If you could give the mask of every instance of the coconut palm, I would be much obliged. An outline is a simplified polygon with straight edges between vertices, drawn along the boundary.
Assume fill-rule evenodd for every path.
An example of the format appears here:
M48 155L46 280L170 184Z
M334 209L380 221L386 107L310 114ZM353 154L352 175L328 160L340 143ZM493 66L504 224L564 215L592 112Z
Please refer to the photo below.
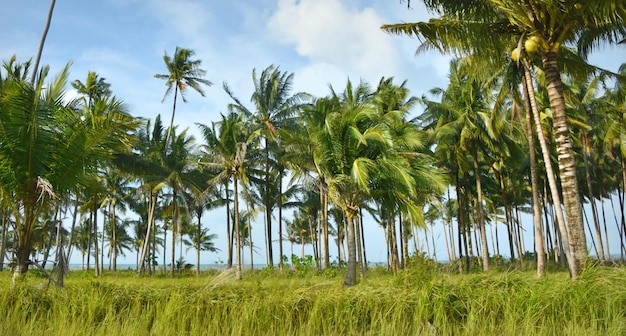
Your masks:
M70 66L66 66L50 83L44 85L48 72L48 67L41 68L37 76L34 86L16 78L10 78L0 81L0 141L3 145L0 149L0 160L4 163L0 172L1 196L13 198L11 211L16 222L17 243L16 266L13 279L21 278L27 273L32 243L32 232L41 215L51 208L57 198L66 198L77 185L85 185L92 178L91 169L103 164L112 158L115 153L126 150L130 139L128 132L136 126L132 118L121 110L117 110L83 121L72 105L72 101L68 104L63 101Z
M483 266L485 271L489 271L489 255L483 209L483 179L481 166L488 156L490 151L496 151L497 144L499 123L497 113L492 113L490 97L491 93L486 90L486 86L469 72L462 68L462 62L453 59L451 66L450 82L446 90L440 89L430 91L441 95L441 102L426 100L427 112L423 117L427 120L435 121L434 136L437 144L454 143L458 148L455 159L459 172L464 173L472 171L476 190L476 197L475 218L481 235ZM471 166L466 164L467 161L471 162Z
M231 111L228 116L222 115L222 121L219 123L214 123L212 127L201 124L197 124L204 140L201 149L204 156L202 164L208 169L216 172L216 176L212 181L213 184L224 184L228 190L231 177L233 181L233 213L234 223L239 223L239 183L247 184L247 175L246 171L247 161L247 151L252 137L240 114ZM235 225L234 230L235 244L236 242L237 277L241 279L241 269L242 265L241 250L241 238L239 225ZM227 214L230 215L230 209L228 205L229 197L227 193ZM232 248L229 243L229 250ZM230 221L226 223L229 225Z
M522 2L513 0L486 0L467 2L447 0L424 0L426 7L442 16L426 22L386 25L381 28L391 33L417 36L425 40L417 51L432 49L451 54L475 54L486 59L496 60L501 59L502 51L514 40L518 41L517 56L524 48L527 53L536 53L542 64L553 117L553 126L559 162L559 170L565 211L573 260L570 264L572 276L579 275L587 255L587 251L572 142L568 122L559 65L563 45L578 45L579 52L586 55L604 43L617 43L626 36L626 29L623 18L626 14L626 4L619 0L610 0L574 3L558 1L527 0Z
M299 114L300 122L295 125L297 129L286 134L283 138L283 143L287 152L285 158L294 179L306 188L316 188L320 199L321 209L320 223L322 231L322 255L324 268L330 267L328 208L328 190L327 179L328 173L326 157L321 147L317 145L324 132L327 115L331 112L339 109L339 100L332 97L322 97L309 104L304 105Z
M263 140L263 163L264 173L263 182L265 186L264 198L266 230L268 267L273 267L272 229L272 215L274 207L277 203L272 206L272 193L269 192L271 184L279 182L270 180L270 170L273 168L271 164L273 149L279 139L279 130L289 129L289 126L294 124L293 119L300 106L309 96L304 93L291 94L294 73L283 72L276 66L272 65L264 69L258 77L255 68L252 73L254 91L251 97L253 109L249 109L236 98L231 90L226 85L224 88L234 102L230 107L251 121L254 129Z
M79 94L84 95L80 98L83 99L88 110L91 109L95 101L101 100L110 97L112 93L110 89L110 84L105 81L106 79L99 76L95 71L89 71L86 79L84 83L79 80L75 80L70 84L76 89Z
M169 74L156 74L155 78L166 80L166 84L167 88L162 101L174 90L174 95L172 113L167 135L165 139L166 145L169 141L171 132L173 128L176 109L176 104L179 91L183 102L187 102L185 95L186 88L190 87L203 96L205 95L201 85L213 85L210 81L202 78L206 75L206 71L200 68L201 64L201 60L194 60L190 59L196 54L193 50L184 48L177 47L172 58L165 52L163 59Z

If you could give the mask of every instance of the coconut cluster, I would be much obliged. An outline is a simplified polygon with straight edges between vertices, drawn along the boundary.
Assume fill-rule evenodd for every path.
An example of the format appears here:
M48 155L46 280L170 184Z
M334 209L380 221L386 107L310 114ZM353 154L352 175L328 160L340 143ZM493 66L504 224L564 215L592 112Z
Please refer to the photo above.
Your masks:
M540 45L540 38L537 36L531 36L531 37L527 39L524 43L523 50L518 50L520 49L516 47L511 53L511 59L516 62L519 60L522 53L524 51L529 54L531 54L535 52L539 49Z

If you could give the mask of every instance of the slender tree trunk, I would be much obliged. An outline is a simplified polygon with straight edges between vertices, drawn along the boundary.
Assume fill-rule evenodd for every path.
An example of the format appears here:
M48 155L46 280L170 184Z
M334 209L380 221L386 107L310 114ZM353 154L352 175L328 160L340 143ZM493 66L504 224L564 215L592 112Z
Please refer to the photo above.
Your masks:
M366 245L364 229L364 224L362 208L359 208L359 221L361 238L362 248L362 255L363 265L363 267L365 271L368 267L367 255L366 250Z
M265 150L265 205L266 215L265 213L267 228L267 248L268 268L273 269L274 267L273 255L272 236L272 209L270 205L270 176L269 153L269 142L267 138L264 138Z
M324 249L323 253L324 257L324 268L330 267L329 248L328 212L328 205L326 189L324 180L320 178L319 182L320 184L319 188L320 196L320 202L322 209L322 221L323 241Z
M201 241L200 239L202 226L201 221L201 212L200 212L197 217L197 229L195 246L196 248L196 275L199 276L200 274L200 252L201 248L200 247Z
M453 261L453 259L451 253L448 239L448 235L447 231L448 229L445 224L445 222L442 218L441 222L444 235L444 238L448 261Z
M179 224L178 221L177 193L174 189L173 189L172 207L173 205L172 222L171 229L172 233L171 242L171 251L170 277L174 277L176 265L175 252L177 232L178 230L177 228Z
M227 268L232 268L233 262L233 245L231 225L230 201L229 194L228 182L225 183L226 205L226 216L227 214L226 222L227 244Z
M585 169L585 178L589 194L588 197L591 207L595 231L598 243L598 253L597 257L602 261L606 260L600 225L598 216L598 212L596 206L591 177L590 168L589 157L591 157L591 147L588 136L587 132L583 132L582 136L583 138L583 158Z
M611 255L609 241L609 237L607 224L606 217L604 196L606 193L605 187L603 182L602 179L599 179L600 188L601 190L600 194L601 196L600 203L603 222L603 227L604 231L605 241L607 256L607 260L611 261Z
M48 12L46 21L42 35L40 41L37 54L35 60L30 85L34 85L36 74L37 73L42 54L45 42L50 25L56 1L55 0L51 0L50 5Z
M536 251L537 255L537 276L542 278L545 274L545 249L544 245L541 207L539 199L538 181L537 174L536 160L532 122L532 110L529 92L532 87L532 79L529 68L525 66L524 84L523 84L525 96L524 103L525 101L526 122L525 129L528 141L529 151L532 198L532 204Z
M146 234L143 241L140 255L138 264L137 275L141 275L145 271L146 259L149 249L149 243L151 235L152 228L154 225L154 213L156 205L156 194L150 191L148 206L148 213Z
M169 141L173 127L174 120L176 107L178 88L178 84L176 81L174 84L175 87L172 112L170 124L165 141L165 146L167 149L169 142Z
M278 209L279 215L278 219L279 239L279 269L283 270L283 245L282 214L283 195L282 188L282 170L280 170L278 175L279 181L278 180L279 186L279 194Z
M480 232L482 250L483 270L486 272L488 272L490 268L489 261L489 253L483 210L482 187L480 171L476 150L473 150L473 154L472 152L474 166L476 183L477 193L477 207L476 205L477 216Z
M93 230L94 252L94 257L95 273L96 278L100 275L99 268L100 267L99 260L98 236L97 219L98 201L96 196L94 199L93 212Z
M73 241L75 227L77 220L78 216L78 201L76 198L74 201L74 209L72 215L72 222L71 226L69 239L67 245L67 251L65 254L68 260L70 260L71 256Z
M563 216L561 201L556 180L548 147L541 123L540 113L538 109L532 83L532 77L530 73L530 68L527 62L524 60L525 74L532 113L535 123L537 135L542 153L549 187L551 194L552 201L554 205L554 211L559 228L560 234L563 244L563 248L567 260L569 264L570 272L571 276L575 276L579 273L578 265L572 256L572 248L570 242L568 227ZM567 134L569 138L568 130Z
M6 250L6 235L8 218L8 214L4 213L2 213L2 218L0 219L2 223L2 231L0 239L0 272L4 270L4 266Z
M236 250L236 278L240 280L242 277L242 267L241 248L240 227L239 223L240 219L239 218L238 195L238 179L235 174L233 179L234 187L234 222Z
M559 167L565 214L567 221L571 254L570 269L572 277L576 277L582 270L588 256L587 245L582 216L582 207L580 201L573 148L567 118L562 84L557 63L558 53L550 51L543 55L543 63L548 94L553 117L553 124Z
M363 258L362 243L362 239L360 227L360 216L356 217L355 226L355 235L357 251L357 263L359 271L359 274L360 278L364 278L364 265Z
M347 269L346 276L344 282L344 286L352 286L356 284L357 278L356 270L357 266L356 253L357 255L356 247L354 215L348 213L346 227L347 225L347 238L348 252Z
M116 220L115 205L113 205L111 209L112 218L111 229L112 238L111 241L112 265L112 268L115 273L117 270L117 231Z

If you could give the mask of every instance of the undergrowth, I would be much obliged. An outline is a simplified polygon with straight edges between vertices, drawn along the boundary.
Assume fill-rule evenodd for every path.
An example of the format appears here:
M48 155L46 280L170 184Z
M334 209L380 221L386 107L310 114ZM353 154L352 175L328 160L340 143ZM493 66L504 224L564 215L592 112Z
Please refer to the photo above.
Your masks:
M539 280L533 271L502 271L487 273L457 274L440 270L437 265L417 261L406 269L394 274L383 268L370 269L355 287L342 287L343 269L336 269L319 272L312 270L258 270L245 272L243 280L237 280L233 271L207 271L198 276L176 277L138 277L132 272L106 273L98 279L85 272L73 272L66 280L65 288L47 287L41 277L31 276L11 289L9 273L0 274L0 335L292 335L626 335L626 268L591 266L573 281L565 272L550 273Z

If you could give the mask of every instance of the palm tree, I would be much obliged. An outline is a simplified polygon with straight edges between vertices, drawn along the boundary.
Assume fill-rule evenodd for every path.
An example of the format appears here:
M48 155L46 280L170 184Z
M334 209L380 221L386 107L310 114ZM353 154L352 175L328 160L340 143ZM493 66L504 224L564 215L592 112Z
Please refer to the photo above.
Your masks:
M481 234L483 265L485 271L489 271L489 255L483 209L483 192L481 166L488 156L490 151L496 151L498 134L498 114L492 111L490 99L490 92L486 90L486 86L462 66L460 60L452 60L451 67L450 82L446 90L437 89L430 92L441 95L441 102L425 101L427 105L427 114L422 117L435 121L434 136L437 140L437 144L455 142L459 150L455 159L459 168L459 172L465 173L473 170L476 192L475 218ZM466 160L471 162L471 166L465 164ZM469 154L467 158L465 153Z
M72 106L72 101L68 104L62 103L68 76L69 66L66 66L56 78L44 86L48 71L47 67L42 68L38 75L34 86L14 77L0 81L0 141L3 145L0 149L0 159L3 163L3 167L0 171L1 196L13 199L11 211L16 222L17 243L16 266L13 279L22 278L28 270L33 230L41 215L51 208L58 198L66 198L77 185L85 185L93 176L89 173L92 168L102 165L113 157L114 153L127 150L130 139L128 132L136 126L135 121L121 110L112 111L84 122Z
M587 251L574 157L559 67L562 45L577 44L579 52L585 56L604 43L617 43L626 36L626 29L623 18L626 14L626 4L619 0L598 1L572 4L568 2L529 0L523 2L512 0L486 0L467 2L448 0L424 0L426 7L442 16L427 22L385 25L381 29L391 33L422 37L425 41L417 51L433 49L452 54L475 54L486 59L501 60L502 51L514 40L518 41L518 55L524 47L528 53L536 53L543 66L553 119L553 127L556 144L564 205L572 253L571 273L574 277L579 274L587 257Z
M299 109L302 102L310 96L304 93L297 93L290 96L293 81L294 73L283 72L277 67L271 65L262 71L259 78L255 69L253 70L252 77L255 88L251 98L255 111L250 110L237 99L226 84L225 89L234 102L229 107L251 120L255 131L262 137L263 141L264 191L265 219L267 226L266 231L268 267L273 267L272 229L272 214L274 207L271 203L273 195L269 192L271 183L278 182L270 180L271 161L272 149L279 139L279 130L288 130L289 126L294 124L293 117Z
M173 57L168 56L166 51L163 57L164 62L168 70L168 74L156 74L154 78L165 79L167 88L162 101L172 92L172 87L174 90L174 96L172 114L169 129L165 141L166 145L169 141L171 132L173 128L175 112L176 112L176 104L179 91L183 102L186 102L185 91L189 86L203 96L205 95L202 89L201 84L209 86L213 84L209 81L202 78L207 72L200 68L201 64L201 60L193 60L191 59L195 54L194 50L176 47Z
M190 230L186 233L189 239L184 239L183 241L186 246L188 246L187 251L192 248L196 249L197 256L196 257L197 262L196 267L199 271L199 265L200 259L199 255L201 251L218 252L220 248L216 248L214 242L218 237L218 235L209 233L210 229L208 228L201 228L200 231L194 229Z
M218 124L214 123L212 128L202 124L197 124L205 142L200 146L204 156L202 163L205 167L216 172L216 177L210 181L214 184L222 184L226 185L226 190L229 190L229 182L232 177L233 183L233 202L234 234L236 246L237 276L240 280L241 276L242 259L241 256L241 238L239 224L239 183L247 184L247 175L246 171L247 161L246 157L249 143L253 137L249 134L249 130L243 122L241 116L231 111L228 116L222 115L222 121ZM230 209L228 205L229 197L227 193L227 215L230 215ZM230 232L229 227L227 227L227 232ZM219 124L219 132L216 128ZM232 248L229 243L229 250Z
M84 95L80 99L86 100L85 103L87 109L90 111L95 101L101 100L107 98L111 96L110 84L105 81L106 79L99 76L95 71L89 71L86 79L85 83L81 82L80 80L76 80L70 84L76 89L78 93Z

